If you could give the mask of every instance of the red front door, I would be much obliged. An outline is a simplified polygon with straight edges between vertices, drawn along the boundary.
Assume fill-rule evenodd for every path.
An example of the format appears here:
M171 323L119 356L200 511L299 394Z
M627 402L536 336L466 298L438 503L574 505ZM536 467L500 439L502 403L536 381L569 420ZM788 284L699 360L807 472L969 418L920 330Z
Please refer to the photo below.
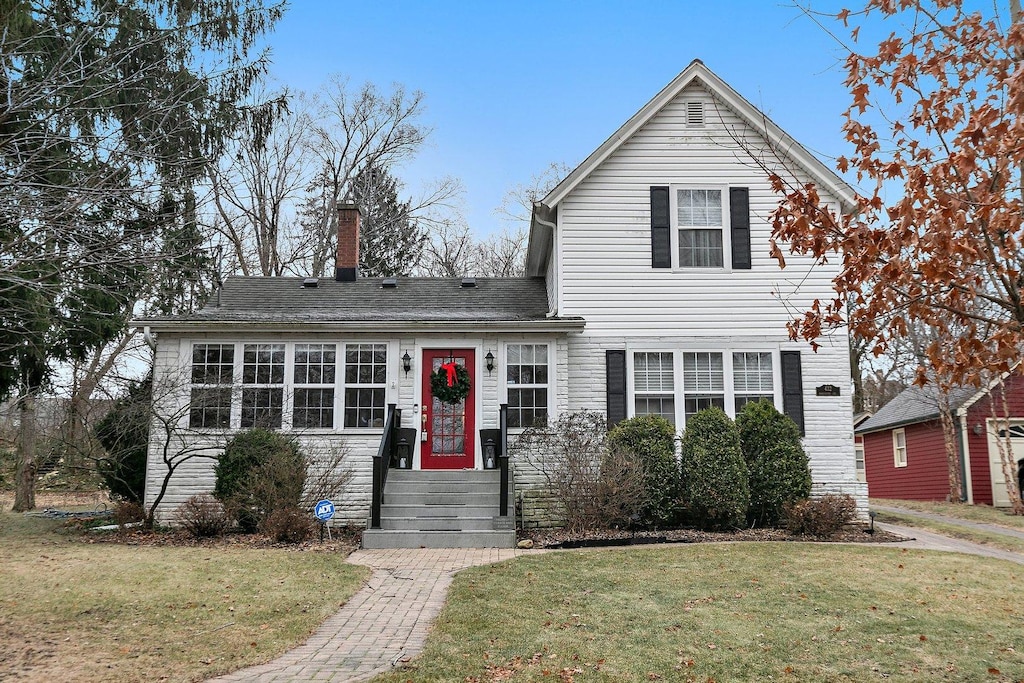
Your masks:
M473 349L456 349L452 350L424 350L424 355L422 384L423 410L422 428L426 438L421 440L421 468L426 469L454 469L473 468L475 464L474 452L475 438L474 426L475 392L475 355ZM434 397L431 388L431 375L450 360L465 368L470 375L470 389L468 395L456 404L445 403Z

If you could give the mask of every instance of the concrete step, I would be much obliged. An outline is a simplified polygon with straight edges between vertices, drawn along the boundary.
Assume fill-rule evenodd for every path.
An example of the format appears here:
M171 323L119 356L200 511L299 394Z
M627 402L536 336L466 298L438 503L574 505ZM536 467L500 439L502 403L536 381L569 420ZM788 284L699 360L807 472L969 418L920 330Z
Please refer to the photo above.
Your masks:
M405 506L412 505L459 505L482 506L493 506L495 510L499 504L499 495L497 491L488 493L446 492L394 492L388 487L385 491L383 498L383 504L388 506L397 505Z
M381 527L386 530L435 531L493 531L493 515L479 517L453 516L448 517L432 516L425 516L385 517L382 513L381 522Z
M509 548L515 547L515 532L510 530L506 531L426 531L374 530L368 529L363 532L362 547L368 549L409 548Z
M437 504L401 505L395 504L383 504L380 509L382 518L389 517L485 517L498 515L498 505Z
M387 482L388 486L393 482L403 482L407 481L416 482L463 481L474 482L494 482L496 486L500 479L500 472L496 470L408 470L390 469L388 475Z
M385 487L385 493L399 492L404 493L432 492L441 493L498 493L499 487L498 483L488 482L436 481L411 482L407 481L393 482L389 480Z

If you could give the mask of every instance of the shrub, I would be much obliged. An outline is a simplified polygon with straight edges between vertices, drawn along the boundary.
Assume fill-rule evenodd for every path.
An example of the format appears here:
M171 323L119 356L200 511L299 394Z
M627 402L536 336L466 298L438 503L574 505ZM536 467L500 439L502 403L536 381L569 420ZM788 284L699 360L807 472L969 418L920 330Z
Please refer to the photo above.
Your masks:
M639 473L642 483L642 499L638 512L639 517L638 524L646 528L671 526L678 521L680 512L680 483L679 470L675 454L675 428L661 416L645 415L620 422L608 435L609 454L619 451L632 455L633 465L641 469Z
M152 381L149 377L142 382L131 386L126 396L118 400L110 412L99 421L93 433L107 454L99 460L97 467L99 473L113 498L142 503L144 493L152 397Z
M524 465L538 472L544 481L547 497L529 496L531 504L541 507L552 506L554 515L559 516L569 532L578 533L605 523L599 508L601 497L598 492L607 431L605 417L600 413L588 411L563 413L557 421L544 426L527 428L510 448L517 458L521 457Z
M145 511L141 503L134 501L122 500L115 503L113 509L113 518L115 523L122 529L129 524L141 522L145 519Z
M856 512L856 504L853 498L848 495L829 494L817 499L807 499L786 504L784 514L787 528L791 533L819 537L830 537L855 520Z
M218 500L207 494L203 494L190 497L178 509L176 515L178 524L194 537L199 538L220 536L226 531L230 524L230 520L223 506Z
M799 429L793 420L779 412L770 401L757 401L745 405L736 419L743 455L747 466L750 497L747 522L755 526L779 526L783 519L784 505L808 498L811 490L811 476L808 459L801 443Z
M275 432L263 429L254 429L236 435L227 445L215 468L216 480L214 494L243 531L250 532L257 530L261 521L275 510L288 507L297 507L301 501L306 474L306 462L295 441Z
M749 500L746 468L740 447L738 431L733 421L719 408L710 408L699 412L688 419L681 446L682 499L688 521L703 529L735 528L744 524Z
M309 513L304 511L297 507L283 507L271 511L262 521L260 527L261 531L278 543L287 543L294 544L303 542L310 536L314 523Z

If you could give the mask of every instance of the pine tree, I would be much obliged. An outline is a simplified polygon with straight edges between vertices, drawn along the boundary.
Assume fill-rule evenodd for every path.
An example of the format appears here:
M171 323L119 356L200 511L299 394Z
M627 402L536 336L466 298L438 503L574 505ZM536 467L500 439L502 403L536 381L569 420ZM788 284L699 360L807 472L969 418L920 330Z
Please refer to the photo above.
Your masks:
M371 163L362 168L353 180L352 186L354 199L362 212L362 221L360 231L360 273L367 277L408 276L419 266L428 240L427 230L413 214L411 202L398 199L399 182L385 167Z

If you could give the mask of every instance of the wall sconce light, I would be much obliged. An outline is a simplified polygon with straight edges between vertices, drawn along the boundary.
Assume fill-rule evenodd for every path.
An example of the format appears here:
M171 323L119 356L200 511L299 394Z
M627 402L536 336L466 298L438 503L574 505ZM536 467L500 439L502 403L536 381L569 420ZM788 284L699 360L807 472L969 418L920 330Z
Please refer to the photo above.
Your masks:
M493 438L488 438L484 443L484 469L497 469L496 452L496 445Z
M973 433L980 436L984 431L984 429L981 424L977 424L973 426Z
M403 368L407 376L411 369L411 358L407 350L402 357Z
M489 374L493 371L495 358L492 352L489 349L485 357L486 364L486 368Z

